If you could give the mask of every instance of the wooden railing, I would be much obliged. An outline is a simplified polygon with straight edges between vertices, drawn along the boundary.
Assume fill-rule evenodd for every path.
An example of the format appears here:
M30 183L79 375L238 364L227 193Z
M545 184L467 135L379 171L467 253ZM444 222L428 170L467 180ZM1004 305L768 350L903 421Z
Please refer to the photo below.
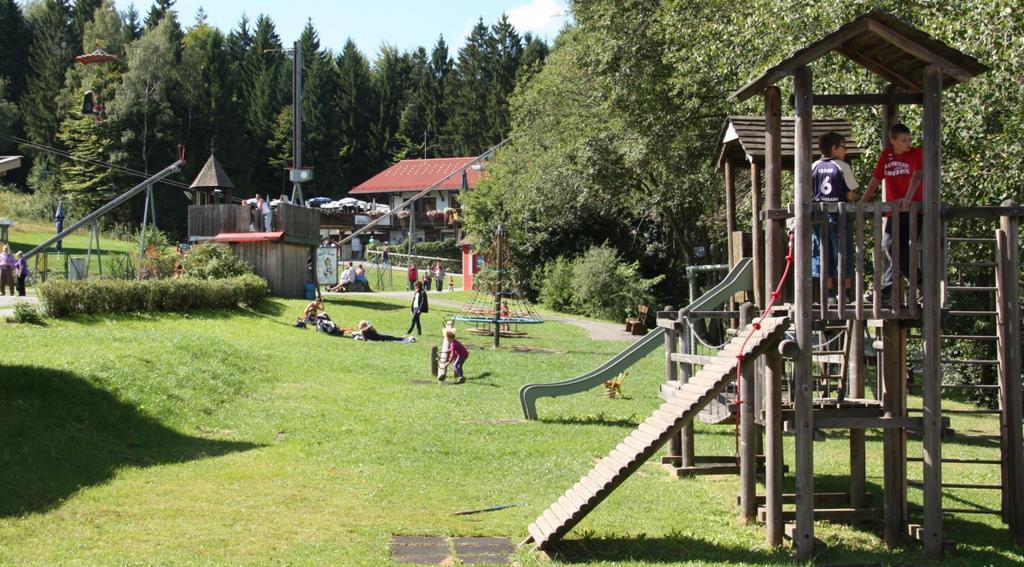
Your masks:
M848 203L814 203L811 212L813 225L821 236L820 257L819 299L817 309L820 319L828 320L915 318L919 315L918 293L921 262L920 249L921 203L912 203L909 209L901 212L897 204L887 203L852 204ZM829 266L837 264L833 289L842 289L844 280L850 279L850 287L846 289L846 301L829 302L827 298L835 293L828 286ZM831 250L827 243L827 225L831 221L839 235L837 250ZM882 245L886 224L904 214L907 222L891 222L891 245L888 250ZM883 274L892 266L892 289L882 294ZM868 300L864 300L869 281L873 292ZM908 246L904 251L899 244L905 236L908 240Z
M257 215L252 207L228 204L190 206L188 213L188 233L190 238L198 239L211 238L222 233L232 233L260 231L264 228L262 217ZM286 240L305 243L316 244L320 239L320 216L319 210L287 204L279 204L273 211L271 231L284 231Z

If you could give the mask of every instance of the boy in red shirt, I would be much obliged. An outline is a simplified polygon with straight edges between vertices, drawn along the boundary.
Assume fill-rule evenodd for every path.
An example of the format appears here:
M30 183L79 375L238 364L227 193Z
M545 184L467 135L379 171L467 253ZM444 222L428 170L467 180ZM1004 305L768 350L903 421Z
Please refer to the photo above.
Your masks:
M871 201L880 183L884 180L885 184L884 202L898 203L899 214L895 219L887 213L882 243L889 255L889 264L882 278L881 291L884 298L889 298L894 281L897 281L892 263L892 233L894 220L899 223L900 233L899 251L900 255L899 277L912 277L909 273L910 255L909 245L910 237L909 209L911 202L922 202L923 193L920 189L922 177L923 155L921 148L912 146L910 129L898 122L889 129L889 139L891 146L882 151L871 179L860 202L865 203ZM913 275L920 284L921 274L919 269L917 274ZM917 223L918 241L920 236L921 222Z

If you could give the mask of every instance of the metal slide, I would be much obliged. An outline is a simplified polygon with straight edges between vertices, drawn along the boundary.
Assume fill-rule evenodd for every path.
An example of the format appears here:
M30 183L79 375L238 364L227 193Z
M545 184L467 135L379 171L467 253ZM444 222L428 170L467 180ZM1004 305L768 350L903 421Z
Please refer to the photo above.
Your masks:
M618 445L589 472L563 494L528 527L529 538L523 543L534 543L539 549L547 549L565 535L645 462L656 454L682 427L688 423L730 383L735 379L740 356L751 362L777 344L783 337L789 326L789 318L766 318L761 321L759 326L749 325L718 354L714 363L705 366L646 419L640 426Z
M717 309L737 293L753 290L753 258L745 257L739 260L725 278L681 311L686 316L689 312L712 311ZM714 342L709 339L705 320L698 317L690 319L690 327L694 333L706 342Z
M655 350L663 347L662 336L666 330L660 327L653 330L620 353L596 369L577 377L564 381L552 383L526 384L520 390L519 395L525 418L529 420L537 420L536 403L537 399L543 397L555 397L579 393L601 385L606 381L613 378Z
M69 227L25 253L23 257L27 259L46 249L53 244L92 222L111 210L117 207L143 191L153 184L162 180L169 175L179 172L186 162L183 157L179 155L179 160L97 209L83 217Z

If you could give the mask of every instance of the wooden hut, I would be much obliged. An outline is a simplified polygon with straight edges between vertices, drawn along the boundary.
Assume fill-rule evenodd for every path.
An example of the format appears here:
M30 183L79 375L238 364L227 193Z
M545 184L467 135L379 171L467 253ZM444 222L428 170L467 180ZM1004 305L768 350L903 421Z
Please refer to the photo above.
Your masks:
M308 262L314 248L319 245L320 217L318 210L282 203L274 209L271 232L259 232L255 230L250 206L227 204L193 205L189 207L188 222L190 241L196 244L213 241L228 244L238 256L252 264L258 274L266 279L273 294L281 297L300 298L304 296L306 284L310 281Z
M230 203L234 187L233 183L215 156L211 155L190 186L193 205L207 205L225 203Z

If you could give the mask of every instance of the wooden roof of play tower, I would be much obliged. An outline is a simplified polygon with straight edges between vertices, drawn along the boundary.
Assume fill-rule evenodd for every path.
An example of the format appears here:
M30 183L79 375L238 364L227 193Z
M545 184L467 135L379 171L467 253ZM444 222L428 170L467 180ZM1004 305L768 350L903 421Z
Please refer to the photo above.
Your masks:
M922 93L922 78L926 67L931 64L939 65L943 70L943 88L959 82L965 82L989 69L972 57L950 47L944 43L880 10L873 10L837 29L823 38L795 52L786 59L770 68L733 94L740 102L760 93L797 69L815 61L832 51L837 52L896 86L910 93Z

